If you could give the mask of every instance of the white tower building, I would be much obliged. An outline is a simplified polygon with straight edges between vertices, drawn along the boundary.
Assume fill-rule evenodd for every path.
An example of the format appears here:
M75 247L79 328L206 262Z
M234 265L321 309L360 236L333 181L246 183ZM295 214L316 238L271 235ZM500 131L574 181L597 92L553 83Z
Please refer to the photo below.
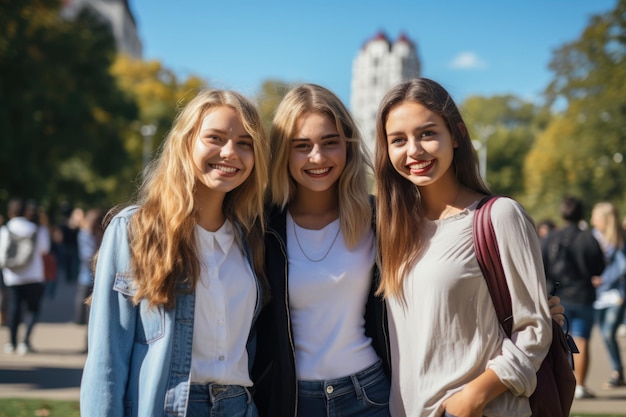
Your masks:
M381 99L388 90L395 85L413 78L420 76L420 63L414 43L401 33L395 41L390 41L384 33L380 32L366 42L353 61L353 66L350 103L351 111L362 133L369 150L373 154L374 149L376 112Z

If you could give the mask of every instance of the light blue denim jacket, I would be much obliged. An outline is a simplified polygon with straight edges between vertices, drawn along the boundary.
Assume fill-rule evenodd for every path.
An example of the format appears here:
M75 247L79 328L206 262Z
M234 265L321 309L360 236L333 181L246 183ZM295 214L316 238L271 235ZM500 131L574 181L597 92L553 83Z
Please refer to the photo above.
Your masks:
M99 253L88 332L88 354L82 377L80 397L81 415L90 417L133 416L151 417L166 416L185 416L189 394L194 316L195 292L191 291L178 293L175 309L166 309L162 306L150 309L146 300L135 306L131 301L134 291L133 278L130 272L130 252L128 240L128 222L138 207L129 207L118 214L107 228ZM253 363L255 348L255 338L252 330L248 342L249 367ZM257 298L253 321L258 315L262 302L261 287L257 278ZM245 248L246 257L252 268L250 252ZM189 286L185 287L181 284L178 289L189 290Z

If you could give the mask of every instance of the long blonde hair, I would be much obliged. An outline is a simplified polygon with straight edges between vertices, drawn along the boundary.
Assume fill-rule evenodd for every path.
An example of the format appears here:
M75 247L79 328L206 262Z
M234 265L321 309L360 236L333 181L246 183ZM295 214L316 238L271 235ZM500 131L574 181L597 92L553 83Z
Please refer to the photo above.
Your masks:
M288 166L292 140L295 136L299 118L306 113L312 112L327 116L334 122L339 133L346 140L347 150L346 165L339 179L339 214L341 231L348 247L354 247L372 223L372 212L367 185L367 176L373 166L364 147L362 137L354 121L346 107L336 95L324 87L314 84L303 84L292 89L286 94L277 108L270 133L270 141L272 165L270 176L269 198L270 202L284 209L295 195L297 184L290 175Z
M381 283L377 293L386 296L402 296L403 281L408 269L416 260L424 243L420 237L423 226L421 207L421 197L418 187L398 174L389 158L387 136L385 127L390 110L405 102L419 103L444 119L453 138L457 140L459 146L454 150L453 163L457 180L466 187L483 194L490 194L479 173L477 156L459 110L448 92L440 84L425 78L418 78L395 86L383 98L379 107L376 122L376 144L375 171L377 195L377 218L376 227L378 243L378 260L381 270Z
M592 217L601 216L605 222L606 228L600 231L607 242L619 250L623 249L624 243L624 232L620 224L620 217L616 206L610 202L599 202L594 207L592 211Z
M193 143L199 131L204 116L216 107L227 106L235 110L253 140L254 166L250 176L238 187L227 194L223 204L223 210L225 217L241 228L252 254L254 269L264 284L263 263L263 232L264 228L263 211L263 196L267 181L269 148L259 115L254 105L240 93L224 90L208 90L200 93L186 105L176 118L171 130L163 143L159 157L148 166L138 193L139 208L130 221L129 229L132 267L137 288L134 303L146 298L151 306L162 304L169 308L174 306L178 282L182 279L195 288L200 269L200 263L196 249L194 230L198 211L194 197L194 193L197 181L192 156Z

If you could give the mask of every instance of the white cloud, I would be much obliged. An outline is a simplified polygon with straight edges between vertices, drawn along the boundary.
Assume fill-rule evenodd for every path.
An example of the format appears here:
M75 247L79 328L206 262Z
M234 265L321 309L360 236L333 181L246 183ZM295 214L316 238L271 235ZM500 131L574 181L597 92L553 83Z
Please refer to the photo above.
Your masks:
M487 66L486 62L485 62L478 57L478 55L473 52L462 52L450 63L451 67L457 69L485 69Z

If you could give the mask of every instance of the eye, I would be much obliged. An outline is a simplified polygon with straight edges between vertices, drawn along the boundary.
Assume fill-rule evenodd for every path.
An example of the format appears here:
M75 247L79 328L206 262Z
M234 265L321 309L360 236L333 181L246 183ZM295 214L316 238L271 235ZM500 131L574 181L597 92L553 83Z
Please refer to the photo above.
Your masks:
M253 142L254 141L250 140L243 139L238 142L238 145L247 148L253 148Z
M309 143L303 142L295 142L294 144L294 148L298 150L304 150L302 151L308 150L312 147L311 146Z
M207 139L210 141L215 142L220 142L223 140L217 135L216 135L210 134L212 135L207 135L206 138Z
M403 144L406 140L406 138L404 137L390 137L392 138L388 138L388 143L394 145L399 145Z
M431 130L427 130L423 132L422 132L419 137L421 138L430 137L436 135L436 132L435 132Z

